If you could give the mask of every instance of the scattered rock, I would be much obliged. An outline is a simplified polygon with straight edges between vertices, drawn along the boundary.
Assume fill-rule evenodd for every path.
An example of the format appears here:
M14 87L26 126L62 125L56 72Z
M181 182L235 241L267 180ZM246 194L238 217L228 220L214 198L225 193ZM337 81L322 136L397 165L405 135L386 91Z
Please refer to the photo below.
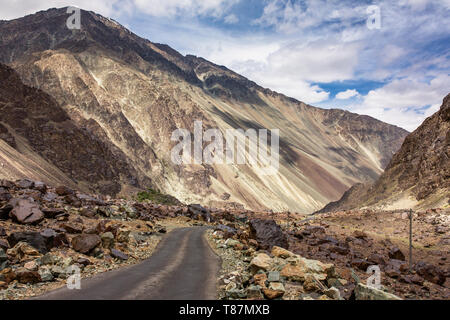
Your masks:
M54 278L54 277L49 267L43 266L39 268L38 272L40 276L41 280L41 281L45 282L49 282L53 280Z
M252 260L250 264L250 269L254 275L256 273L260 270L266 271L269 270L273 262L272 260L267 254L263 253L258 253Z
M354 293L355 293L355 299L358 300L403 300L400 298L392 294L379 290L375 288L366 286L360 283L356 286Z
M274 220L253 219L249 221L250 231L250 237L256 240L261 248L270 250L273 246L277 246L283 248L288 248L289 246L286 235L283 232L280 226L278 226Z
M40 209L38 204L33 201L29 199L12 199L11 203L13 207L12 211L10 213L14 220L22 224L38 224L44 219L44 215Z
M110 232L106 232L101 235L102 244L103 248L108 249L112 248L114 245L114 235Z
M87 254L101 243L101 239L98 235L90 234L82 234L77 236L72 239L72 246L75 251L85 254Z
M37 232L13 232L7 237L10 247L13 247L20 242L25 242L33 247L43 254L47 253L50 248L51 250L51 244L47 240L41 233Z
M415 269L418 275L419 275L428 281L442 286L446 281L446 277L447 278L445 274L442 270L435 266L427 263L421 262L419 262L415 267Z
M111 252L111 256L117 259L122 260L128 260L129 256L119 250L115 249L112 249Z
M264 294L267 298L272 300L275 299L279 298L283 296L285 292L285 289L282 283L276 282L272 282L271 284L270 282L269 288L265 288L262 290Z
M405 256L401 250L399 248L395 247L389 251L389 257L392 259L404 261L406 260Z
M32 271L25 268L20 268L15 271L17 279L20 283L25 284L33 284L41 282L41 278L38 272L36 271Z
M60 196L63 196L74 195L74 191L71 189L65 186L58 186L55 190L56 194Z
M278 257L285 259L295 255L293 253L283 248L276 246L274 246L271 253L273 256Z

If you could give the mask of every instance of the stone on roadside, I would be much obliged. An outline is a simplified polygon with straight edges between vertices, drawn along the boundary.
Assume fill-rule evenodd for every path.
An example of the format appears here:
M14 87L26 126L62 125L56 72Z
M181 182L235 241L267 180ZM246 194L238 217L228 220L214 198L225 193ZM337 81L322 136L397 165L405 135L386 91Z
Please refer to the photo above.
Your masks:
M280 226L273 220L254 219L249 222L250 232L250 237L256 240L261 248L270 250L274 246L276 246L284 248L288 248L289 244L286 236L283 232Z
M282 283L272 282L271 284L270 282L269 288L267 288L263 289L263 292L266 297L271 300L279 298L283 296L285 292L285 289Z
M41 282L40 274L36 271L32 271L25 268L20 268L15 271L15 273L18 281L23 284L33 284Z
M76 251L85 254L89 253L89 252L95 248L101 243L101 239L98 235L90 234L82 234L77 236L72 239L72 248Z
M279 257L285 259L295 255L293 253L283 248L276 246L275 245L272 249L271 254L276 257Z
M354 292L355 294L355 299L358 300L402 300L402 299L394 295L375 288L366 286L361 283L359 283L356 287Z
M49 267L43 266L39 268L38 272L41 278L41 281L44 282L49 282L53 280L54 278L52 273Z
M266 271L270 269L272 265L273 261L267 254L263 253L259 253L254 257L250 263L250 269L254 275L256 273L260 270Z
M263 298L263 293L262 295L261 287L257 285L251 285L253 286L249 286L246 290L248 299L258 300Z
M112 248L114 245L114 235L110 232L106 232L101 235L102 244L103 248L108 249Z
M111 256L114 258L125 261L126 260L128 260L128 255L124 253L119 250L115 249L112 249L111 252Z

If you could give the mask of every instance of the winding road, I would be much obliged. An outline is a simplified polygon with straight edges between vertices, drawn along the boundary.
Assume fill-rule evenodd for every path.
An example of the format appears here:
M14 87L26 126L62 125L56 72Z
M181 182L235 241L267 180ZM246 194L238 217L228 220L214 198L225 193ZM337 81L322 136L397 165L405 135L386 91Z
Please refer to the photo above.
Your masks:
M158 246L152 257L139 264L98 275L88 279L81 279L81 290L70 290L65 287L35 298L39 300L212 300L216 299L216 281L220 266L220 260L210 247L203 235L207 229L203 227L187 228L174 230L165 236Z

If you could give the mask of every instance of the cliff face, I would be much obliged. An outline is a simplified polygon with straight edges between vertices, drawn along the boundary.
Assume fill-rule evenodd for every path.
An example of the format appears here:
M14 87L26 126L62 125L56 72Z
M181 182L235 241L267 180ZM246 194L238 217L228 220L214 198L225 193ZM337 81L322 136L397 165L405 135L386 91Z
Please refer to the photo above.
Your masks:
M199 202L218 206L225 205L224 201L243 204L250 209L265 209L313 212L332 200L338 199L354 183L374 181L381 173L406 136L406 131L370 118L339 110L321 110L268 90L224 67L193 56L183 56L169 47L140 38L115 22L91 12L82 11L82 30L70 30L65 26L68 15L65 8L50 10L0 24L0 61L15 69L24 83L47 94L73 126L72 130L87 132L92 144L80 140L72 146L60 150L66 156L57 154L46 158L68 175L86 184L108 185L107 191L114 192L126 190L129 186L140 188L152 186L172 195L185 202ZM202 120L204 128L217 128L224 132L228 128L280 129L280 169L276 176L262 176L257 168L246 165L190 165L178 166L172 163L170 153L175 144L171 139L172 132L180 127L193 131L195 120ZM28 141L39 155L45 155L49 144L37 145L34 131L18 133ZM48 134L61 142L69 140L64 132L49 127ZM53 123L52 114L37 115L30 110L24 117L39 118L44 123ZM69 163L73 156L80 158L80 163ZM81 154L87 154L92 158L81 160ZM5 119L1 115L0 122L12 122Z
M374 206L390 208L398 208L419 207L423 208L447 205L450 197L450 94L444 100L439 112L429 118L415 131L406 138L400 150L396 153L380 178L373 185L356 185L344 195L342 199L325 207L321 212L344 210L367 206Z

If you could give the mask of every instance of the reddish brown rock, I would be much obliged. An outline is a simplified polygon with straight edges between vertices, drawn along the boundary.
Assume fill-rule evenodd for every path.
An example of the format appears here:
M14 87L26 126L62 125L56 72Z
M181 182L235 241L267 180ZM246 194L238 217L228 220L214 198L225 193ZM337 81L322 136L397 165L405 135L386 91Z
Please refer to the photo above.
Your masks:
M87 254L101 243L101 239L98 235L90 234L81 234L72 239L72 246L75 251L85 254Z
M444 284L446 280L446 276L444 272L444 271L433 265L423 262L419 262L415 267L417 274L419 275L430 282L440 285Z
M44 215L40 209L38 204L29 199L13 199L11 202L13 208L10 214L16 222L23 224L37 224L44 219Z
M41 277L37 271L32 271L25 268L20 268L15 271L17 280L21 283L24 284L31 284L38 283L41 281Z
M250 228L250 237L258 241L259 246L264 249L269 249L275 246L287 249L289 248L289 246L286 235L283 233L282 229L278 226L274 220L252 219L249 224Z

